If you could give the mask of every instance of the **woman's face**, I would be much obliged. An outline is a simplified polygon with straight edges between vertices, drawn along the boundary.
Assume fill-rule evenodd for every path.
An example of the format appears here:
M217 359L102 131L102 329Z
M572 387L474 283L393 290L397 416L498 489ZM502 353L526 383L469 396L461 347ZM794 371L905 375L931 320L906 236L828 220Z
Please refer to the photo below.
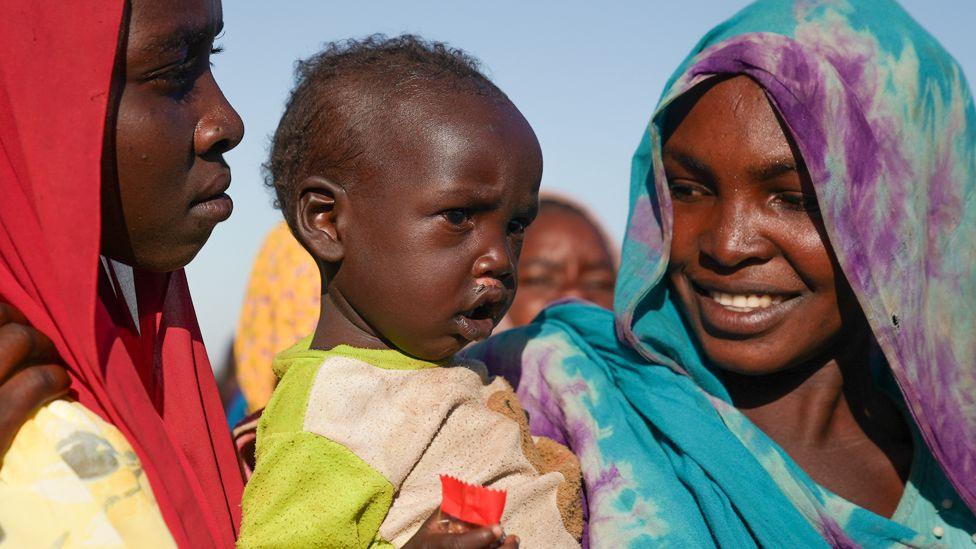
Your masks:
M507 317L515 327L529 323L544 308L550 303L560 298L581 298L605 308L612 308L615 279L615 268L612 257L600 232L584 217L567 209L555 207L542 208L536 220L526 231L519 267L518 291Z
M209 66L215 38L223 26L220 0L132 0L124 46L124 61L117 71L124 80L116 99L114 125L109 125L102 198L103 222L102 250L109 256L144 269L163 272L181 268L191 260L204 245L216 224L230 217L233 203L225 193L230 183L230 171L222 154L236 146L243 136L243 123L219 89Z
M722 81L707 90L691 107L675 107L676 117L686 112L664 144L663 160L673 204L674 222L669 278L687 317L709 359L722 369L746 375L770 374L799 366L833 352L845 319L860 318L860 312L828 244L807 171L761 87L747 77L740 76Z

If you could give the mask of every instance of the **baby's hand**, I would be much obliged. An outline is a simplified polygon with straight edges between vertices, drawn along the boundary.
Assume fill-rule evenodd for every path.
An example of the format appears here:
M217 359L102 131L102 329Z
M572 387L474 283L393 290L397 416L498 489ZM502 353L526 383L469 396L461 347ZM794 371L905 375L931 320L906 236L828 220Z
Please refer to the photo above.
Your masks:
M502 529L499 525L469 529L470 525L442 516L439 509L428 518L415 535L404 545L404 549L491 549L495 548L514 549L519 547L519 541L517 536L504 536Z

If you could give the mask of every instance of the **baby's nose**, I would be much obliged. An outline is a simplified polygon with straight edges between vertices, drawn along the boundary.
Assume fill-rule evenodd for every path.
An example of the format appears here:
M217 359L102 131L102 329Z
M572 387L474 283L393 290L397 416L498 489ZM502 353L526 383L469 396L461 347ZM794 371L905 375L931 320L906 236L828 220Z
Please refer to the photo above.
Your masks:
M515 268L514 263L507 250L495 247L490 250L479 257L475 262L471 274L477 278L484 277L492 277L498 279L509 277L513 274Z

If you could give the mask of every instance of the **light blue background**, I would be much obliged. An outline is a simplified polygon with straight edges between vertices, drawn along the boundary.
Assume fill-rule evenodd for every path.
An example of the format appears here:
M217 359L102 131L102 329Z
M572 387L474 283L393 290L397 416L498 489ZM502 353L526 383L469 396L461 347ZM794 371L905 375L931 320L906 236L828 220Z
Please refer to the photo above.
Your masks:
M271 205L271 195L263 185L260 167L292 83L294 61L318 51L324 42L379 32L390 34L410 32L459 47L481 59L490 77L510 96L536 130L544 152L544 187L570 194L592 208L619 243L626 218L630 158L667 77L706 31L747 4L746 0L638 0L611 2L505 0L488 2L430 0L341 2L302 0L224 0L225 34L219 41L227 50L214 59L216 78L245 121L246 135L241 145L227 155L233 172L234 216L216 229L209 243L188 269L195 304L209 354L219 370L235 329L250 266L265 233L281 218ZM959 59L970 82L976 80L976 0L903 0L904 6Z

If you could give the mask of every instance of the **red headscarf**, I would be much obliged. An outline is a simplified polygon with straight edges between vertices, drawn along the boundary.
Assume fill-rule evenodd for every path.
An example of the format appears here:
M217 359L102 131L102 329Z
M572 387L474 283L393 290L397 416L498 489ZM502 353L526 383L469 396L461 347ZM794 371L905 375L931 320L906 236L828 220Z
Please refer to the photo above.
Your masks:
M137 452L169 528L180 546L233 546L243 483L182 270L163 275L135 272L141 335L125 322L116 322L120 308L111 292L99 291L100 205L101 164L105 119L125 2L121 0L91 0L83 2L38 2L34 0L4 0L0 20L0 298L21 310L35 327L51 338L69 368L74 392L81 403L121 430Z

